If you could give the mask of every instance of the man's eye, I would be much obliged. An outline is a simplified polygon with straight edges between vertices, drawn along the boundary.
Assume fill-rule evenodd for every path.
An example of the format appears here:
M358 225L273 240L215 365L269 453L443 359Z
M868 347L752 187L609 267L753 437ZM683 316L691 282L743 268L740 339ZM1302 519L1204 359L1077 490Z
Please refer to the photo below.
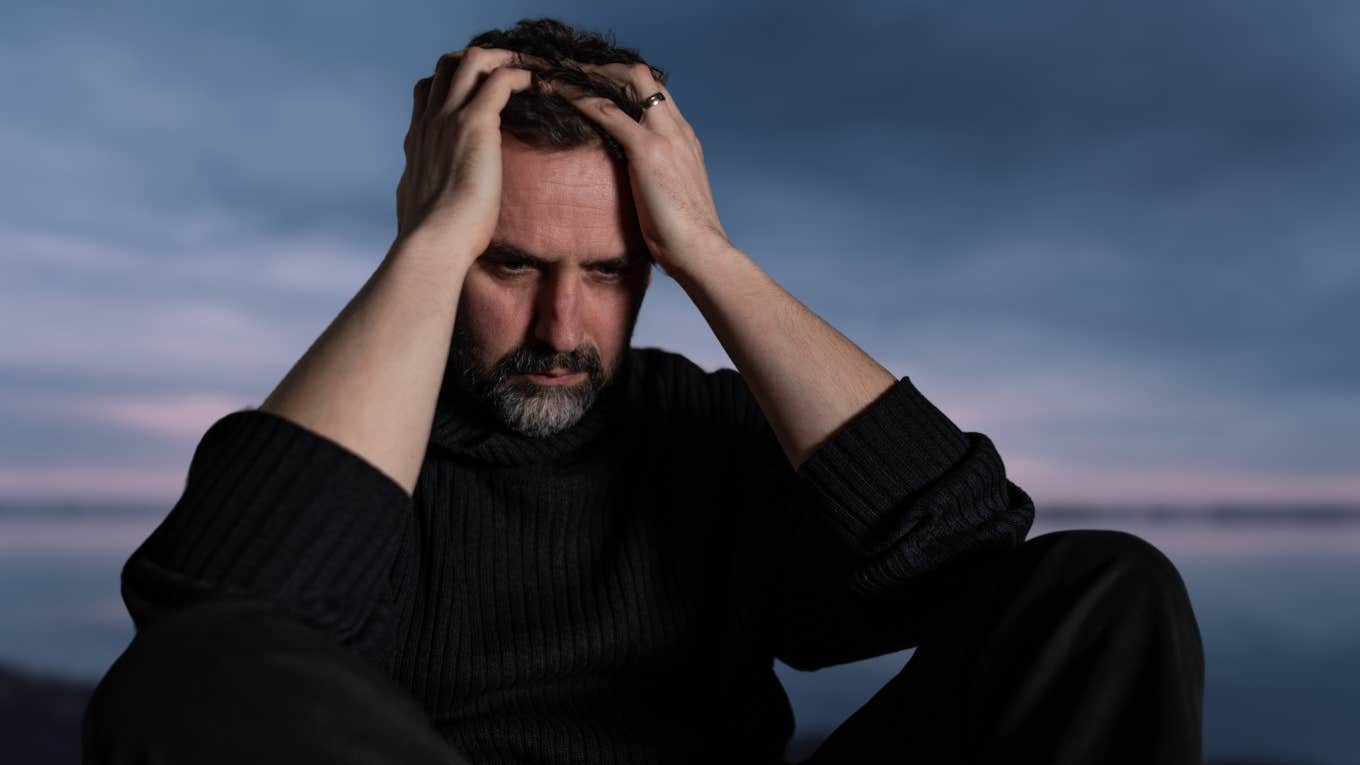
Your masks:
M520 261L500 261L496 263L497 269L506 274L521 274L536 268L531 264ZM601 274L610 279L616 279L622 276L626 269L613 266L602 266L595 269Z

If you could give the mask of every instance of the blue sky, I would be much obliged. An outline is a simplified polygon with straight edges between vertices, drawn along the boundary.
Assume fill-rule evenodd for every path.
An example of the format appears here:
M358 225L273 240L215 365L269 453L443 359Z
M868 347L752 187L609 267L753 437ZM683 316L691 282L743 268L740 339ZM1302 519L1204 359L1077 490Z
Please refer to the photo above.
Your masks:
M732 240L793 294L899 376L907 376L962 427L992 436L1012 478L1042 504L1360 501L1360 363L1354 329L1360 322L1360 56L1360 5L1346 2L1150 2L1134 3L644 3L148 2L107 5L48 2L9 7L0 34L0 167L0 305L0 497L174 502L198 437L223 413L259 403L365 280L391 244L411 85L478 32L543 15L614 36L669 72L668 89L702 140L718 211ZM682 352L708 369L733 365L683 290L657 270L633 342Z

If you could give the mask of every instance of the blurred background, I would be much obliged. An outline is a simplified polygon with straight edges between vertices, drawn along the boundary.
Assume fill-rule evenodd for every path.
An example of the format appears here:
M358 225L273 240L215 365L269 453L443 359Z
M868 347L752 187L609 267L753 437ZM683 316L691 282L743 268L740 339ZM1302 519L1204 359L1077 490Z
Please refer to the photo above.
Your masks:
M76 762L83 698L134 634L118 591L120 566L178 499L195 445L211 423L234 409L258 405L376 267L395 235L394 197L414 82L476 33L542 15L613 35L670 73L669 91L702 140L718 211L733 242L797 297L900 377L906 375L965 430L986 432L1038 509L1032 536L1064 528L1123 528L1157 545L1178 565L1194 602L1206 648L1205 749L1210 763L1360 763L1360 355L1360 172L1360 4L1345 1L943 2L377 2L53 2L8 4L0 36L0 433L0 759L13 763ZM908 651L807 674L778 666L798 715L793 753L808 751L910 659ZM632 343L681 352L709 370L733 365L684 291L657 270Z

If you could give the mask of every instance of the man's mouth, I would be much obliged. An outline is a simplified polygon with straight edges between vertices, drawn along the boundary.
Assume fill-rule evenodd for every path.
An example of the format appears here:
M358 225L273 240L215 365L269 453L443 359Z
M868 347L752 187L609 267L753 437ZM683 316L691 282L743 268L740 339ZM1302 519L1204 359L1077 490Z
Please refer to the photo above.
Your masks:
M575 382L586 374L583 372L572 372L562 369L555 369L545 373L527 373L522 375L536 382L550 384L564 384L568 382Z

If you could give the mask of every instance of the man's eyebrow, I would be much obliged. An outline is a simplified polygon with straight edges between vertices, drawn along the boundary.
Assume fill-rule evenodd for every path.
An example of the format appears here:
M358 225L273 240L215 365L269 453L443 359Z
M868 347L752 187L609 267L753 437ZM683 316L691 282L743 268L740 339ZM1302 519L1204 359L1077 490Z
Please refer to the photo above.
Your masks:
M538 267L544 267L551 266L554 262L509 243L498 240L492 240L483 255L494 259L523 261ZM584 261L584 265L588 267L604 266L621 268L626 267L642 256L636 253L628 253L622 256L599 258Z

